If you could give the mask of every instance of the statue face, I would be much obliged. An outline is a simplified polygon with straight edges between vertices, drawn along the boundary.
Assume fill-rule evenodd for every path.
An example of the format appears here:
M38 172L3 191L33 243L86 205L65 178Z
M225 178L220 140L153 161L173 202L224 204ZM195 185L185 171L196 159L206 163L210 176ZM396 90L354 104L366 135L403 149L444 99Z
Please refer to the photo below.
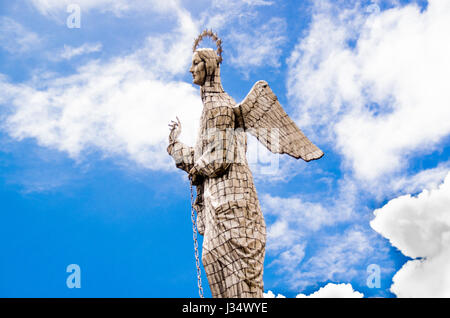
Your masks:
M193 83L201 86L204 85L206 78L206 68L205 63L199 56L197 52L195 52L192 59L192 65L189 71L192 73L193 77Z

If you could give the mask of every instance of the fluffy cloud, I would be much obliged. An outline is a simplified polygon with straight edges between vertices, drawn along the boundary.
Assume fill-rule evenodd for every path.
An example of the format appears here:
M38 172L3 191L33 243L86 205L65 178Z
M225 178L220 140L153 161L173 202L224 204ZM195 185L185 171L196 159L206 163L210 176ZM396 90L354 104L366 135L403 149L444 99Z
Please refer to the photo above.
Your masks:
M175 79L175 75L187 71L190 58L190 44L198 29L187 11L178 6L174 6L165 14L173 14L179 23L171 34L149 39L142 48L126 56L113 58L108 61L92 61L80 66L74 74L67 76L40 76L28 82L20 84L10 83L5 76L0 76L1 103L7 108L7 115L2 118L2 129L15 139L34 138L40 145L66 152L73 158L80 159L87 150L100 150L107 155L122 155L150 169L164 169L172 165L165 151L168 132L167 123L178 115L183 125L182 139L193 142L196 125L200 116L201 106L198 90L189 84Z
M416 197L407 195L396 198L390 201L383 207L374 211L375 219L371 221L371 227L385 237L405 255L415 259L407 262L394 276L391 291L399 297L450 297L450 269L448 265L450 261L450 172L444 182L439 188L431 190L424 190Z
M301 294L297 295L296 298L361 298L365 296L361 293L354 290L351 284L336 284L330 283L325 286L321 288L317 291L309 295Z
M263 293L263 297L266 298L287 298L281 294L279 294L275 296L275 295L270 289L267 293Z
M289 91L291 102L301 104L299 124L306 129L321 127L322 138L328 138L344 156L346 161L359 179L373 180L383 175L404 169L406 160L410 156L433 150L450 131L450 107L450 91L446 88L450 72L450 44L446 39L450 24L450 3L445 0L431 0L424 12L415 4L394 8L380 12L370 10L371 14L356 1L354 7L339 11L329 2L321 2L316 5L314 17L308 34L296 47L289 60L290 68Z
M392 178L390 184L386 184L384 189L380 189L380 197L382 197L382 192L387 193L385 192L404 194L412 193L416 193L420 191L425 188L428 189L437 188L443 181L450 170L450 161L449 161L439 163L437 167L422 170L413 175L405 177L405 176L402 177Z
M76 75L44 81L45 89L39 89L30 84L15 85L4 81L0 82L1 91L6 92L6 103L10 105L11 114L3 123L3 127L14 139L35 138L40 145L66 152L73 158L78 159L86 150L99 149L107 154L124 155L146 167L156 169L167 167L169 162L164 150L168 130L167 123L177 115L182 119L184 124L196 122L194 114L199 115L201 107L196 90L189 84L178 82L162 82L143 69L137 62L127 59L118 59L106 64L91 63L79 69ZM184 126L189 129L189 125Z

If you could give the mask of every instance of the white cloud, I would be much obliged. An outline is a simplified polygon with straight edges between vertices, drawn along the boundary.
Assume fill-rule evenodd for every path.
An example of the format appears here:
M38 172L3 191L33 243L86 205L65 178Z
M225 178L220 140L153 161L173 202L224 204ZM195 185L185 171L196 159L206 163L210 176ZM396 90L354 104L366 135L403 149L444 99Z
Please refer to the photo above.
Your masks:
M177 18L178 24L177 29L169 33L162 34L156 37L148 37L143 49L136 53L142 61L146 61L146 65L151 68L161 76L165 76L166 78L170 78L174 75L188 72L188 66L192 57L192 44L199 32L199 27L192 18L190 13L178 5L172 5L165 14L174 14Z
M375 256L385 251L380 244L372 234L362 228L354 227L346 230L339 234L332 235L322 234L324 236L314 254L307 258L296 271L286 278L292 289L302 289L318 282L329 281L348 281L365 276L366 267L362 264L370 264L369 259L376 256L378 259L382 259L381 255Z
M394 276L391 291L399 297L450 297L450 269L448 265L450 261L450 172L444 182L438 189L424 190L416 197L407 195L396 198L390 201L383 207L374 211L375 217L370 223L371 227L385 237L406 256L419 259L408 261Z
M402 7L397 7L371 15L367 14L357 1L354 8L339 11L329 2L318 2L309 32L296 47L290 58L289 96L292 103L301 104L299 125L312 134L312 126L344 155L346 162L360 179L372 180L392 172L401 171L406 167L405 162L411 156L435 149L441 140L450 134L450 92L447 88L450 74L450 42L446 40L450 29L450 2L443 0L430 0L425 11L413 4Z
M273 1L261 0L243 0L246 4L256 6L256 5L265 6L269 6L273 4Z
M225 52L227 59L229 65L241 70L244 75L248 76L249 72L256 67L267 66L276 67L280 66L280 59L282 52L281 46L286 42L287 38L286 36L287 24L284 18L274 17L264 20L260 17L258 8L272 6L275 2L260 0L245 0L247 1L236 0L226 1L214 0L205 3L203 12L201 14L201 24L207 28L211 28L220 34L222 30L226 30L223 34L222 39L225 44Z
M450 169L450 161L443 161L445 162L440 162L434 167L416 171L410 171L386 175L384 178L380 178L372 181L352 179L354 186L358 188L360 195L364 195L373 199L382 204L383 201L391 199L394 197L406 194L414 194L420 192L425 188L429 189L436 188L442 183Z
M317 291L309 295L302 294L298 294L295 298L362 298L365 296L359 292L354 290L351 284L338 284L328 283L327 285L321 288Z
M338 191L331 190L319 196L333 198L320 202L311 202L304 200L299 196L294 196L285 198L273 196L266 194L260 196L262 208L266 219L267 227L267 254L273 256L274 260L267 264L268 268L274 268L276 272L291 289L302 289L311 285L329 280L337 281L365 277L366 273L366 265L375 262L381 264L386 273L391 272L392 264L386 261L386 244L371 231L367 231L363 226L358 225L366 219L364 211L368 210L357 200L362 195L353 180L344 177L339 184Z
M277 67L281 65L279 60L282 52L280 47L286 40L285 31L286 33L286 23L284 19L278 18L272 18L259 29L252 28L249 32L243 32L240 30L236 30L227 38L231 41L230 45L235 48L236 54L230 57L230 62L233 66L241 68L247 71L252 67L267 66Z
M102 43L86 43L82 45L77 47L73 47L68 45L64 45L64 49L62 51L60 55L60 58L67 60L77 56L87 54L101 51L102 47Z
M267 194L261 196L261 201L264 213L268 216L275 216L275 220L268 228L267 234L268 240L268 250L279 251L287 247L292 247L303 237L309 233L316 231L327 225L337 223L329 209L318 203L305 202L297 197L288 198L274 197Z
M17 53L23 53L31 50L35 48L40 45L41 41L40 37L35 33L29 30L14 20L8 17L0 17L0 47L10 53L16 54Z
M269 252L277 252L289 250L295 247L298 251L298 242L302 241L305 237L319 231L328 226L334 226L340 223L347 221L354 215L355 191L351 180L346 180L341 182L339 191L333 194L335 198L324 202L309 202L298 196L286 197L287 198L273 196L266 194L260 195L261 204L265 215L274 221L268 225L267 236L268 239L267 246ZM298 255L298 252L292 251L291 253Z
M73 158L80 159L89 150L100 150L107 155L122 155L150 169L163 169L174 166L165 150L169 130L167 124L178 115L183 125L182 139L193 142L202 106L198 91L193 85L175 80L174 76L182 72L187 72L191 55L189 47L196 31L196 26L188 12L175 5L165 14L174 14L179 24L170 35L162 34L160 38L150 38L141 50L126 56L113 58L108 61L91 61L78 68L75 74L67 76L42 76L25 83L17 84L10 83L4 76L0 77L0 87L2 94L0 102L8 108L7 114L2 122L2 129L15 139L34 138L40 145L66 152ZM162 42L161 46L153 45Z
M386 196L386 192L402 194L415 193L425 188L428 189L437 188L443 181L450 170L450 161L449 161L439 163L437 167L422 170L411 176L407 176L395 177L391 178L390 184L385 184L385 188L379 187L380 191L380 197Z
M169 8L179 4L177 0L163 0L165 1L157 0L79 0L75 1L71 0L29 0L43 15L54 16L62 13L66 14L66 12L68 5L73 4L80 5L81 13L93 10L97 10L101 12L111 12L116 15L119 16L125 12L132 10L161 10L165 11Z
M171 163L164 150L168 131L167 123L177 115L182 119L185 130L195 123L195 114L199 113L201 106L197 92L190 84L179 82L166 82L158 80L153 73L148 72L137 62L130 59L116 59L106 64L92 62L79 69L78 73L69 77L57 78L44 82L46 88L42 90L27 84L17 85L0 82L1 90L7 93L7 102L13 106L9 110L13 113L3 122L3 127L14 139L35 138L40 145L66 152L73 158L79 158L92 147L102 150L107 154L124 155L148 168L157 169L166 167Z
M301 293L296 296L296 298L362 298L365 296L359 292L354 290L351 284L347 283L347 284L342 283L340 284L328 283L327 285L321 288L317 291L309 295L306 295ZM276 295L270 290L266 293L264 293L264 298L287 298L281 294Z
M275 260L270 263L269 266L270 267L277 265L278 272L283 272L283 274L286 274L294 272L298 270L298 266L304 261L306 243L295 243L299 240L292 242L288 248L278 254Z
M270 289L267 293L263 293L263 297L266 298L287 298L281 294L279 294L275 296L275 295Z
M290 289L302 289L320 282L359 279L366 276L366 265L377 261L386 273L392 272L392 264L386 261L387 249L384 242L376 236L374 232L366 230L361 226L349 225L350 215L362 219L354 211L357 207L347 207L348 211L340 210L338 205L331 207L325 207L319 204L305 203L298 199L291 198L287 199L275 198L266 195L262 197L262 208L268 225L267 236L267 254L273 256L274 260L268 264L266 268L274 268L276 272ZM338 227L338 231L333 230Z
M72 4L79 5L82 14L94 10L104 13L109 12L119 17L131 11L139 11L146 10L160 12L166 12L171 9L189 5L191 1L185 0L79 0L75 1L71 0L27 0L42 14L48 16L67 15L67 7ZM220 28L229 22L228 18L242 17L252 15L252 12L246 9L261 6L269 6L273 4L273 1L257 0L230 0L226 1L212 0L196 0L202 7L203 14L201 19L209 27L216 29Z
M209 28L213 28L215 30L220 30L229 25L238 24L240 27L257 16L256 11L257 7L264 6L262 7L274 5L272 1L256 0L248 0L244 1L238 0L230 0L226 1L218 0L209 0L204 2L205 11L201 14L201 18L204 22L203 24Z

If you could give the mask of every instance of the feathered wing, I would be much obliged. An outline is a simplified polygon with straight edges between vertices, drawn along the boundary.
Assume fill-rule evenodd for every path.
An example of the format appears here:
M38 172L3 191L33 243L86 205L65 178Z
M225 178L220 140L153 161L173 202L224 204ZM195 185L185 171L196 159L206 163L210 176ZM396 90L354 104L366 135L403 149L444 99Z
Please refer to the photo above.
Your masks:
M234 108L237 126L252 134L273 153L287 154L298 159L300 158L306 161L316 160L323 156L323 152L309 140L285 112L267 82L258 80L244 100Z

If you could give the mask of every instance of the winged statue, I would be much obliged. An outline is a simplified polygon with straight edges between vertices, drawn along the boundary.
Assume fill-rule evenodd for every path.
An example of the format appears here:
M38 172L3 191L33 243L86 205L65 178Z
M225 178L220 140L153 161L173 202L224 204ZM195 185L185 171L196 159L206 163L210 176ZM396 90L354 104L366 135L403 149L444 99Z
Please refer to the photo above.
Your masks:
M193 83L199 85L203 106L196 144L192 148L178 140L181 130L181 124L178 118L170 123L169 143L167 150L175 161L177 167L187 172L192 183L196 188L196 197L193 207L196 212L196 224L198 231L203 237L202 254L201 258L213 297L234 298L244 298L263 297L263 269L266 240L266 227L251 172L246 158L247 144L247 132L254 136L273 153L286 154L308 162L323 157L323 152L307 138L283 109L267 82L258 80L241 103L237 104L223 89L220 77L220 65L222 61L222 52L221 41L216 34L209 30L204 30L194 42L192 64L190 71L193 76ZM204 37L209 37L216 42L217 50L197 47Z

